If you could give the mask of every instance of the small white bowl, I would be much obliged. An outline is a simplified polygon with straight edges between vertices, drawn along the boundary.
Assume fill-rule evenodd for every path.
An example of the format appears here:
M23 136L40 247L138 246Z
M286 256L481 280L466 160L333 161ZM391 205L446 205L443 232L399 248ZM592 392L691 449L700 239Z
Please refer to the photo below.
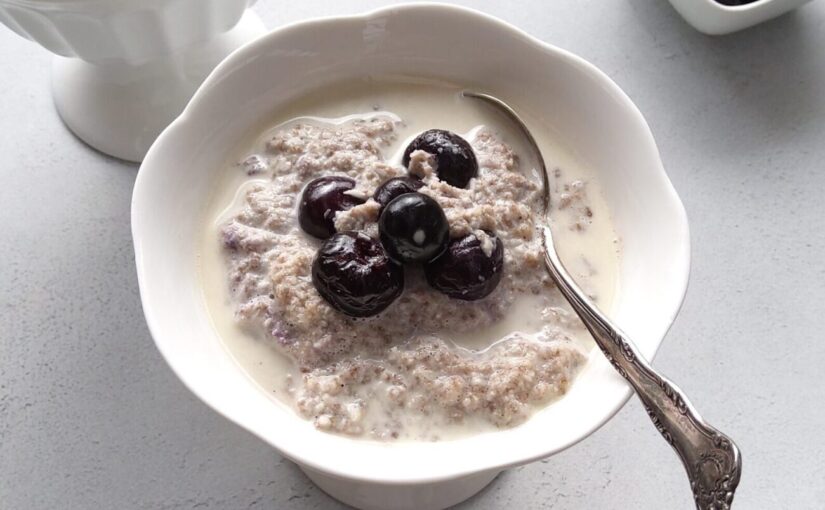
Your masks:
M236 25L249 5L257 0L111 0L0 0L0 21L22 36L37 42L53 53L66 57L76 57L93 64L118 63L132 65L140 65L161 56L170 54L196 43L204 42Z
M96 149L121 159L140 161L156 137L181 111L206 76L223 58L243 44L264 33L263 23L248 8L256 0L0 0L0 21L20 35L38 43L56 55L53 66L52 87L56 106L64 122L77 136Z
M715 0L670 0L671 3L682 16L693 26L698 30L709 35L721 35L737 31L763 22L781 15L802 5L811 0L758 0L748 4L736 6L723 5Z
M689 267L689 237L685 211L664 171L651 133L640 112L612 80L581 58L544 43L499 20L465 8L428 4L413 4L382 9L365 15L307 21L279 29L236 51L212 73L177 120L158 139L145 158L134 189L132 223L141 296L149 328L162 354L183 383L215 410L255 434L300 465L321 488L342 501L361 508L406 509L444 508L468 497L490 482L502 469L542 458L575 444L606 422L628 400L630 390L596 348L567 395L519 427L453 441L387 444L322 433L257 387L231 358L211 324L200 291L195 259L197 234L205 220L205 208L226 158L250 129L313 87L362 76L420 76L445 80L492 93L510 102L520 111L554 129L570 149L598 172L623 248L619 290L613 315L648 358L653 356L679 309L687 286Z

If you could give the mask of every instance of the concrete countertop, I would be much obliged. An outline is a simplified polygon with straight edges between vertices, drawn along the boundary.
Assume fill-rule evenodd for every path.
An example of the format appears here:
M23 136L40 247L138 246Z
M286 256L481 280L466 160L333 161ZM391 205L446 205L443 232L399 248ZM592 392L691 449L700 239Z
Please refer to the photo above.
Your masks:
M692 279L684 307L655 363L686 390L705 416L737 440L744 452L744 473L736 508L821 508L825 497L825 387L820 376L825 357L825 87L825 1L815 1L796 12L738 34L713 39L693 31L664 0L575 0L498 2L492 0L461 2L502 18L547 41L577 53L603 69L631 96L649 121L668 172L690 216L693 247ZM130 197L137 167L98 154L81 143L62 125L51 103L48 52L2 28L0 32L0 509L83 509L274 508L292 510L341 508L265 444L218 416L189 393L166 366L150 339L139 303L129 222ZM611 422L579 445L545 461L508 471L461 509L601 508L692 509L691 496L681 465L633 399ZM311 16L356 12L387 3L369 0L282 2L261 0L255 8L270 28Z

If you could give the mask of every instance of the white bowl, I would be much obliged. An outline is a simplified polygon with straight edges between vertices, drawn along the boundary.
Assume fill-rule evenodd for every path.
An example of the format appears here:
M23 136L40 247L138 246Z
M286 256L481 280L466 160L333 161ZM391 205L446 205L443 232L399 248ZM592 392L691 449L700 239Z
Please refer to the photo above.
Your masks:
M95 64L117 62L132 65L138 65L160 56L169 54L198 42L203 42L235 26L248 6L257 0L0 0L0 21L22 36L37 42L50 51L58 55L78 58Z
M156 137L181 111L208 73L230 52L264 32L263 23L247 8L256 0L0 0L0 21L19 34L38 43L57 55L53 69L53 91L55 102L62 119L77 136L96 149L122 159L140 161Z
M451 442L384 444L323 433L266 394L234 363L208 319L195 266L196 236L205 218L204 209L226 157L250 129L308 90L308 84L319 86L365 74L421 76L446 80L493 93L558 131L563 142L598 172L624 249L614 319L636 342L644 355L652 358L679 309L688 283L689 237L685 211L663 169L653 137L640 112L614 82L587 61L531 37L508 24L472 10L441 5L415 4L382 9L365 15L308 21L279 29L238 50L215 69L178 119L160 136L147 155L136 181L132 207L132 223L141 296L148 325L160 351L184 384L219 413L252 432L300 465L317 484L337 498L360 508L442 508L472 495L503 469L551 455L583 439L607 421L627 400L631 391L596 349L567 395L519 427Z
M766 21L796 8L811 0L758 0L748 4L736 6L726 6L714 0L670 0L671 3L682 16L699 31L712 35L719 35L734 32Z

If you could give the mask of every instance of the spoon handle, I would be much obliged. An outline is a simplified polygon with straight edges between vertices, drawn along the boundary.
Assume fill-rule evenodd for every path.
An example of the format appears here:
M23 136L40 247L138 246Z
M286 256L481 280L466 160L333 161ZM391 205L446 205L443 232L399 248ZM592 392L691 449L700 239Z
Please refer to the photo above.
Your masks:
M741 458L738 447L730 438L705 422L691 404L684 393L673 383L658 373L646 362L630 339L609 321L589 299L573 280L561 262L553 244L552 235L549 227L544 227L545 261L548 272L561 292L581 319L606 357L616 369L634 388L656 428L678 453L688 474L697 508L701 510L726 510L730 508L741 474Z

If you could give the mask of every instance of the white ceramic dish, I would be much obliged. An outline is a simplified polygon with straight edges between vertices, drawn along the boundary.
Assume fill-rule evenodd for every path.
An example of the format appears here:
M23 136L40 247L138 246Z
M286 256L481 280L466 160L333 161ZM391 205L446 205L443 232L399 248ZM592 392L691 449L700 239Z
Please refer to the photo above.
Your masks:
M794 9L811 0L758 0L749 4L734 6L726 6L714 0L670 0L671 3L682 16L693 26L701 32L712 35L719 35L734 32L769 20Z
M264 32L262 22L246 8L256 0L0 0L0 21L22 36L35 41L57 55L53 68L53 93L59 113L70 129L88 144L105 153L127 160L140 161L156 137L181 111L208 73L230 52Z
M184 384L219 413L259 436L301 467L325 492L360 508L439 509L466 499L492 480L502 469L551 455L583 439L607 421L627 400L631 391L596 349L568 394L518 428L441 443L383 444L323 433L260 390L235 363L211 326L200 291L196 263L197 236L212 188L228 154L245 135L283 105L305 93L309 84L319 86L361 76L422 76L450 81L499 95L533 120L544 122L556 130L564 143L598 172L624 250L614 319L652 358L679 309L688 283L689 237L685 211L663 169L654 140L642 115L617 85L595 67L576 56L542 42L501 21L468 9L430 4L414 4L383 9L360 16L309 21L279 29L236 51L212 73L177 120L160 136L147 155L134 188L132 223L141 296L148 325L160 351Z

